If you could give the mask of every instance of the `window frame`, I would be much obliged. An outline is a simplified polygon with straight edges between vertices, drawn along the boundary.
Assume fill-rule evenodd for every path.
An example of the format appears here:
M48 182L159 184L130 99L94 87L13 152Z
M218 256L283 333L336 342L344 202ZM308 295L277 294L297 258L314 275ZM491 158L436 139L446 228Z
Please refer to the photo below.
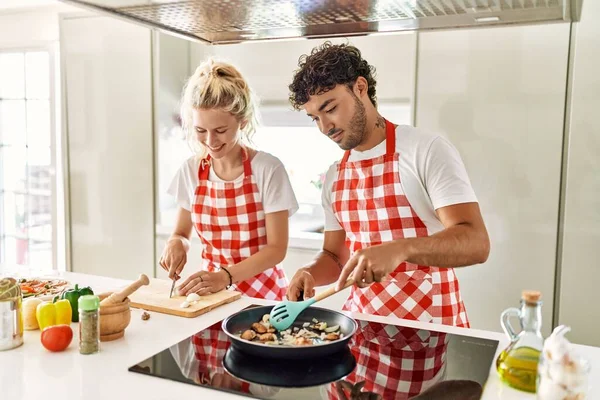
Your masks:
M50 141L50 179L51 193L50 200L52 236L51 239L51 258L50 271L56 271L58 268L58 248L57 244L58 240L58 204L59 188L57 184L57 147L61 144L57 140L57 135L59 120L57 115L58 101L58 96L57 87L60 88L60 81L58 77L57 55L58 55L57 45L53 43L48 44L16 46L0 48L0 54L15 53L20 53L25 54L35 52L44 52L48 54L49 66L49 74L48 78L49 86L48 101L49 105ZM40 268L28 263L24 265L8 265L5 260L0 260L0 266L5 266L9 268L26 268L40 270ZM0 223L0 252L5 258L5 238L4 225ZM0 187L1 199L5 191L3 181L3 174L0 174ZM24 192L27 197L28 204L25 208L30 209L30 189L28 186ZM5 148L0 151L0 165L3 165L3 161ZM3 214L3 201L0 201L0 214ZM28 232L27 239L29 243L31 239ZM23 99L27 103L27 93ZM27 108L25 116L27 119ZM30 144L26 140L26 145Z

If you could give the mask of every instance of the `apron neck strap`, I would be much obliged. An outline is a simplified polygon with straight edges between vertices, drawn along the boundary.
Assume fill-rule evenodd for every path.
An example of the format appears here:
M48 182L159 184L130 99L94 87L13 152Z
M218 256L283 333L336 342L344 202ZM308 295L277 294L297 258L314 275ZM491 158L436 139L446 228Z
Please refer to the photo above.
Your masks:
M250 157L246 148L242 146L242 157L245 177L248 177L252 175L251 162Z
M198 175L200 181L208 180L209 172L211 164L211 157L212 156L208 155L201 160L199 168ZM244 174L245 178L246 177L252 176L251 161L246 148L242 146L241 153L243 162Z
M396 140L395 129L394 124L390 122L387 120L385 120L386 128L386 155L390 156L394 154L396 151Z
M385 119L386 129L386 155L390 156L394 154L396 150L395 140L396 138L394 124ZM347 162L349 158L351 151L349 150L345 152L345 153L341 161L342 164Z

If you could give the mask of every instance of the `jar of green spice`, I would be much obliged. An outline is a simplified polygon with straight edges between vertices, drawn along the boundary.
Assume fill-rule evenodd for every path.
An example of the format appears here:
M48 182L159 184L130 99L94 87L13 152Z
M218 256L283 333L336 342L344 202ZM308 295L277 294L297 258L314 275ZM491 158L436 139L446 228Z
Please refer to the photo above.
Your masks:
M99 300L98 296L92 295L85 295L78 298L79 318L79 350L81 354L92 354L99 351L100 326L99 321Z

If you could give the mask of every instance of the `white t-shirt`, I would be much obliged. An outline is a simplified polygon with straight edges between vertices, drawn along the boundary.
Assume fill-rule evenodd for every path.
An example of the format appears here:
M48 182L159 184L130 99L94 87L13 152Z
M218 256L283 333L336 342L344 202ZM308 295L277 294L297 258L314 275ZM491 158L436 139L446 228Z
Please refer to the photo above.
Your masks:
M258 187L265 214L288 210L290 218L298 209L298 204L286 171L280 160L276 157L266 152L258 151L251 161L252 174ZM199 182L198 173L200 160L193 156L184 163L173 179L167 191L170 195L174 196L179 206L191 212L196 190ZM212 167L209 172L209 181L224 181L215 174ZM241 181L244 177L243 173L232 182Z
M396 151L399 155L399 169L401 177L401 185L410 204L427 228L430 235L443 230L444 226L438 218L435 212L438 208L463 203L478 202L460 155L454 146L442 136L429 134L411 126L401 125L396 128ZM337 179L339 161L330 167L326 175L322 193L322 201L325 214L325 230L330 231L343 229L339 223L334 213L331 200L334 181ZM375 158L385 154L386 150L386 139L373 148L363 152L352 150L348 161L357 161Z

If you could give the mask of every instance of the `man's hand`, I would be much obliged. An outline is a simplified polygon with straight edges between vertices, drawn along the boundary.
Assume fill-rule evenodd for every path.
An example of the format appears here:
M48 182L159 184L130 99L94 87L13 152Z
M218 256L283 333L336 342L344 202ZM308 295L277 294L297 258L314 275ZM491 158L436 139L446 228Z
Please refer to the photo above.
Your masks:
M351 276L357 286L363 288L375 282L381 282L385 277L396 269L398 265L406 260L403 254L401 242L390 242L366 248L355 252L345 265L336 284L336 290L342 290L347 279Z
M304 300L313 297L315 294L314 286L315 288L315 280L309 270L305 268L300 268L295 274L291 281L286 295L289 301L293 301ZM300 298L303 293L303 299Z

